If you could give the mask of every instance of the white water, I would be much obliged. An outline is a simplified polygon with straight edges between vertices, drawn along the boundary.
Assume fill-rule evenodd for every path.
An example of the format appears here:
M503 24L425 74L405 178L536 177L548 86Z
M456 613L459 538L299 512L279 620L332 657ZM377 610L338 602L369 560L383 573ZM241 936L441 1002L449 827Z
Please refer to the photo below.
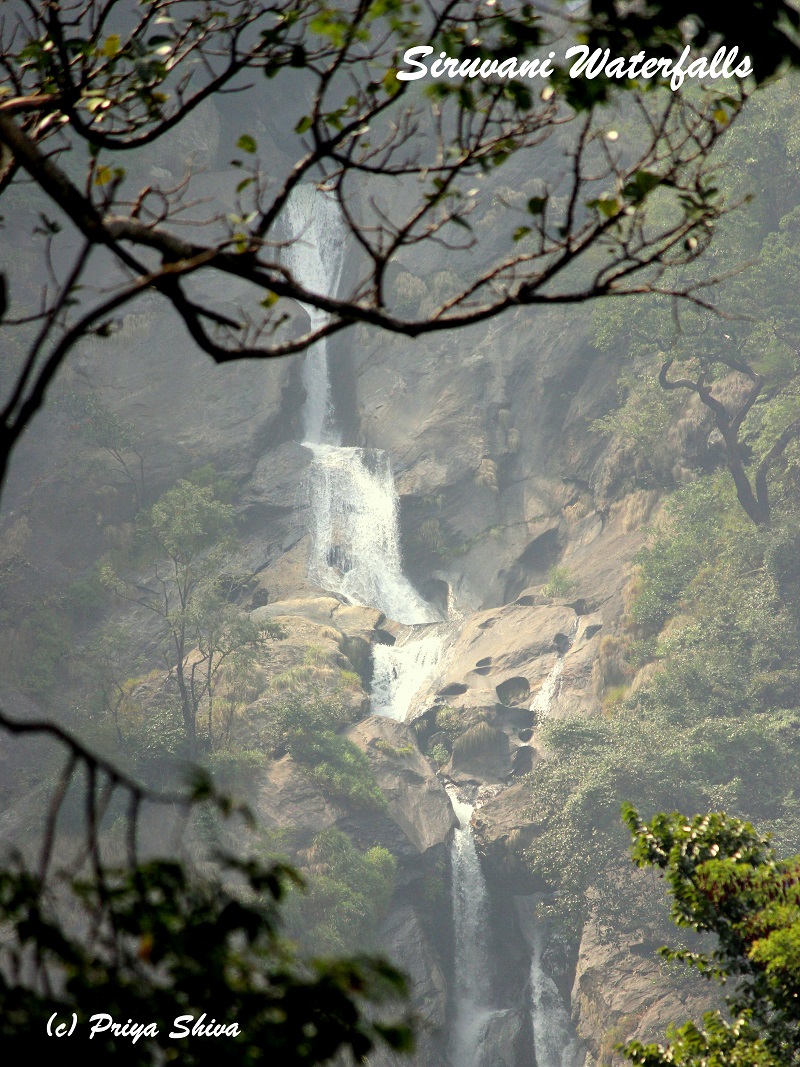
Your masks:
M571 1031L569 1012L555 983L543 966L545 939L542 924L537 922L533 935L533 946L530 975L531 1017L536 1067L570 1067L576 1057L577 1045ZM557 704L565 661L565 654L560 654L531 705L531 710L535 715L535 723L539 724L550 715ZM569 635L571 647L578 635L581 619L577 616Z
M331 196L320 192L311 184L296 187L288 201L287 213L292 236L286 250L288 265L298 281L308 289L318 293L333 296L337 291L344 263L345 231L342 216ZM304 441L309 444L338 443L339 438L332 424L331 390L328 363L327 340L323 338L306 351L303 368L303 382L306 392L306 400L303 411ZM324 326L328 319L327 313L304 303L313 331Z
M377 608L394 621L414 625L438 621L439 615L416 591L403 574L398 521L398 499L387 454L380 451L341 446L332 410L327 344L323 338L307 351L303 370L306 399L303 412L304 444L314 452L308 478L312 542L309 560L309 578L319 586L352 602ZM346 228L335 200L308 184L294 190L288 204L288 219L293 238L287 249L287 263L299 282L317 292L335 296L343 268ZM313 329L324 325L328 314L306 305Z
M496 1013L491 1007L491 981L489 949L486 939L489 911L488 894L470 826L474 806L461 801L452 787L447 788L459 823L451 845L451 866L452 908L455 938L454 987L454 1020L448 1058L453 1067L483 1067L486 1060L485 1038L488 1025Z
M432 677L441 661L443 641L438 627L427 629L419 636L413 636L401 644L373 646L373 666L371 709L373 714L383 715L399 721L405 721L412 706L415 697Z
M535 1056L537 1067L569 1067L573 1060L576 1044L572 1037L569 1014L556 984L543 967L544 936L541 925L537 923L534 933L533 951L530 975L531 1015Z
M312 521L312 542L309 560L309 577L317 584L354 602L377 608L394 621L415 625L439 620L439 615L416 591L403 574L398 521L398 499L387 454L381 451L317 444L309 474Z
M530 706L530 710L534 713L534 723L539 724L550 715L557 704L561 686L561 677L565 663L565 654L559 654L557 659ZM570 648L577 638L581 620L577 615L569 635Z
M534 723L539 724L548 716L557 700L560 687L560 681L564 666L564 656L560 655L536 695L530 707L535 716Z

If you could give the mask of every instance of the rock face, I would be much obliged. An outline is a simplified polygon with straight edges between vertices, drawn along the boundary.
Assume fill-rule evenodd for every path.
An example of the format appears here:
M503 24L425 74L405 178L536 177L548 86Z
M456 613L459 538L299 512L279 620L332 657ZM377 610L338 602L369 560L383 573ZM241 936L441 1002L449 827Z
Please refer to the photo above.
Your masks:
M613 1054L614 1044L633 1039L647 1042L662 1039L665 1029L672 1022L694 1017L698 1022L703 1012L720 1006L720 998L715 988L698 976L693 980L676 981L674 977L668 978L656 954L657 944L638 941L627 943L610 943L601 937L597 925L589 921L583 932L571 996L573 1017L588 1052L588 1063L607 1063Z
M418 748L415 735L406 725L382 717L370 716L348 729L346 736L367 754L374 775L388 804L389 814L420 853L425 853L431 848L445 844L458 821L442 784L433 772L430 762L423 757Z
M310 451L299 443L303 395L299 360L214 366L190 346L178 327L154 305L127 318L118 341L89 345L68 366L63 386L96 392L107 406L135 424L146 440L146 477L153 493L209 461L235 483L242 541L230 568L252 576L241 605L255 621L279 620L289 633L260 665L263 702L276 676L317 663L315 680L338 685L356 721L345 733L364 753L387 802L386 813L366 817L332 800L288 754L271 761L256 792L256 809L267 828L292 829L304 843L325 827L346 830L361 846L384 843L398 858L397 892L383 927L385 946L414 978L414 1005L426 1024L417 1061L420 1067L443 1067L450 1014L452 937L443 874L455 816L439 777L446 777L479 801L474 826L498 912L491 919L511 961L503 978L515 1007L492 1018L493 1047L505 1049L507 1067L530 1062L532 1037L527 1016L529 948L521 931L516 897L527 900L544 887L533 885L520 858L537 832L525 810L524 776L543 754L538 730L547 718L600 713L603 699L602 642L619 634L633 557L643 541L642 528L659 504L657 491L630 488L631 458L590 429L616 395L617 367L590 347L588 311L518 311L479 328L416 342L353 331L331 348L339 422L349 442L388 451L398 490L405 571L431 600L452 612L442 660L414 701L414 721L408 725L368 714L373 647L395 641L404 631L373 608L351 605L312 586L307 576ZM113 507L87 492L49 493L56 482L55 456L70 457L72 447L64 421L45 419L40 434L17 459L12 499L30 518L29 562L44 582L59 584L131 531L131 505L120 486ZM651 1034L668 1018L686 1015L686 1004L674 992L659 994L657 967L626 946L606 947L589 926L576 955L559 977L577 1031L597 1062L607 1062L606 1034ZM447 262L435 252L407 277L411 292L446 285ZM688 413L684 437L700 442L704 434ZM565 588L547 588L553 567L561 568Z

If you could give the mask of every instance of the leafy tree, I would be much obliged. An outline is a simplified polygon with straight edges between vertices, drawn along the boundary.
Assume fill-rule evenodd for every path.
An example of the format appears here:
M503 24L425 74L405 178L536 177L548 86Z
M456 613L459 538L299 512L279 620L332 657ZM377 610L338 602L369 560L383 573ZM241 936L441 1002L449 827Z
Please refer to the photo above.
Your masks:
M143 501L145 486L144 460L141 437L134 427L105 406L95 395L70 392L62 398L61 405L72 422L74 430L86 444L103 450L109 454L130 485L134 495L134 502L137 512Z
M393 892L396 863L393 856L384 848L377 846L361 853L346 835L334 829L328 829L317 836L301 860L309 872L307 893L294 897L287 914L287 929L302 944L316 952L333 953L358 950L374 942L376 924L386 912Z
M3 966L0 970L0 1034L4 1049L20 1051L43 1040L53 1013L69 1022L76 1013L82 1060L91 1063L117 1062L145 1067L161 1060L200 1065L219 1063L219 1042L187 1036L172 1020L226 1025L224 1062L239 1065L280 1062L301 1065L327 1061L346 1048L361 1063L377 1042L402 1051L411 1047L411 1031L397 1007L407 991L403 977L383 959L363 955L347 958L299 957L281 934L278 907L289 883L303 884L292 868L220 853L214 875L200 874L187 861L139 858L135 843L143 808L152 804L191 811L204 799L224 815L249 814L213 792L207 782L199 778L191 794L152 795L62 735L71 753L55 794L37 866L31 867L20 859L0 870L0 927L3 937ZM76 856L66 863L63 839L57 853L63 866L53 871L55 824L77 786L71 777L79 764L87 774L87 818L72 830ZM108 861L116 835L101 826L115 790L133 803L122 864ZM85 1040L96 1012L104 1013L90 1042ZM41 724L28 723L25 732L41 730ZM125 1037L110 1028L126 1026Z
M715 947L709 952L661 950L668 959L680 959L717 981L736 980L734 991L727 997L728 1019L719 1012L706 1013L702 1028L691 1021L668 1032L667 1045L630 1043L622 1049L629 1060L643 1067L657 1067L668 1064L695 1067L711 1063L792 1067L800 1058L800 855L780 859L766 837L759 835L749 823L717 813L688 818L677 812L656 815L648 824L642 821L634 807L625 805L622 816L633 836L633 857L638 866L661 869L672 900L671 916L677 926L714 937Z
M271 710L280 728L282 742L296 761L307 770L323 790L334 798L366 811L383 811L386 806L386 801L372 773L368 758L355 744L335 731L344 721L345 711L337 702L308 693L291 694L275 703Z
M766 179L771 167L791 175L797 171L800 128L796 108L797 77L793 75L758 93L721 149L718 180L725 196L746 199L754 187L768 187L744 211L731 213L721 225L709 258L719 270L746 254L752 261L747 270L733 273L715 286L715 305L722 315L711 316L702 309L678 309L664 298L643 301L636 316L624 316L618 308L604 307L596 312L596 344L635 363L625 367L619 381L625 398L620 410L596 422L595 428L615 435L657 466L656 431L662 452L664 437L691 395L704 407L717 442L703 465L724 460L735 486L739 503L753 523L764 526L782 522L787 500L797 489L796 474L800 425L797 301L792 279L796 276L798 212L793 182L773 183ZM759 154L750 149L755 128L759 130Z
M146 587L131 580L121 580L107 564L104 578L122 596L146 608L159 619L167 665L175 679L189 755L196 755L198 744L198 720L202 706L206 708L204 746L214 748L214 698L226 663L238 657L240 670L247 652L254 654L267 634L277 638L282 632L277 623L258 627L229 603L223 581L219 576L225 551L231 547L234 525L233 507L216 498L213 486L183 479L154 503L143 526L151 552L159 556L150 573L150 585ZM222 726L219 739L230 732L229 726Z
M507 62L513 57L542 59L587 29L605 36L612 32L612 9L600 3L585 16L548 10L546 18L530 6L461 0L427 8L402 0L336 5L323 0L283 0L267 7L255 0L231 0L199 13L174 0L148 0L131 15L121 0L84 0L71 6L18 4L1 25L0 196L41 246L44 262L60 264L43 295L3 279L0 312L6 326L22 338L22 370L3 409L0 471L67 354L83 337L113 334L117 316L147 293L164 300L199 347L217 361L291 354L355 324L414 337L487 320L509 309L655 291L702 301L694 281L687 285L672 269L692 262L708 246L715 222L726 211L706 170L710 152L742 107L744 88L734 83L708 94L640 91L625 83L626 135L617 139L614 114L599 105L609 94L608 82L569 78L560 67L536 94L530 80L496 77L438 81L427 90L396 76L406 46L425 44L468 61ZM281 102L296 137L283 167L251 130L239 129L227 182L236 210L201 209L191 166L184 179L158 179L143 164L207 103L235 90L238 116L265 110L256 85L278 81ZM318 292L303 285L282 248L305 237L290 220L299 186L314 184L334 200L355 256L340 293ZM415 268L417 247L444 246L451 255L457 287L425 313L409 312L395 275ZM485 177L518 153L534 153L528 169L544 176L529 183L519 205L508 208L488 250L478 256L479 222L495 195ZM658 4L656 23L617 16L627 33L640 27L647 41L660 19L670 29L659 45L677 49L676 21ZM198 293L220 292L219 277L243 284L240 311ZM297 318L297 302L316 310L309 329ZM193 201L192 230L178 229L187 200ZM653 225L648 225L650 196L657 191L661 206ZM105 283L100 293L89 282L100 275Z

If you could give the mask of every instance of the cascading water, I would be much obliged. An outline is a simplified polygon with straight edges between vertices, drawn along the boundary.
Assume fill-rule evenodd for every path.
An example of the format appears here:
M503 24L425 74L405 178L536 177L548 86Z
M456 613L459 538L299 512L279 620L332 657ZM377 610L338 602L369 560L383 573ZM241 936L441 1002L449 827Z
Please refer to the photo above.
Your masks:
M375 645L372 711L403 721L417 693L438 669L449 627L403 575L398 522L398 499L387 454L380 451L342 446L333 417L326 342L321 340L308 351L304 365L304 444L314 452L308 480L312 541L309 564L310 578L323 588L356 602L380 609L390 619L413 628L394 645ZM491 1027L506 1014L491 1008L490 957L486 934L490 901L470 826L473 807L460 801L453 790L450 794L459 823L451 845L452 902L455 937L455 979L450 1060L454 1067L485 1067L498 1040ZM289 246L288 264L299 281L317 292L335 294L342 270L344 245L341 220L334 200L308 186L294 192L289 205L289 220L295 239ZM326 314L307 307L313 329L325 323Z
M573 1060L577 1044L572 1033L570 1016L558 987L543 966L545 939L542 926L537 922L533 936L533 949L530 976L531 1016L536 1067L569 1067Z
M308 481L312 521L309 577L317 584L354 602L378 608L394 621L414 625L436 621L440 616L416 591L403 575L398 522L398 499L387 454L381 451L341 446L332 411L327 345L325 338L308 349L304 364L305 405L303 413L304 443L314 454ZM308 184L295 189L288 203L288 219L293 238L287 249L288 265L298 280L310 290L335 295L344 264L345 232L342 217L334 199ZM328 321L325 312L306 306L313 329Z
M371 709L373 714L383 715L399 721L405 721L415 696L432 677L441 661L443 645L443 639L439 627L425 628L421 636L413 636L402 644L374 646Z
M460 827L455 830L451 847L451 865L452 909L455 938L454 989L454 1019L448 1059L454 1067L483 1067L486 1060L485 1040L487 1028L496 1012L492 1009L490 958L486 935L488 925L489 899L470 824L474 807L460 800L454 788L447 788Z
M551 714L558 700L562 675L565 663L565 654L561 652L530 706L530 710L534 713L534 723L540 723ZM569 642L570 648L577 638L581 622L580 615L576 617L569 635Z
M377 608L394 621L414 625L438 621L439 615L416 591L403 574L398 521L398 500L387 454L381 451L320 444L315 450L315 459L309 478L313 517L312 542L309 564L310 577L319 585L350 600Z
M531 1017L536 1067L571 1067L577 1047L571 1027L570 1015L558 987L544 967L545 934L541 922L537 921L533 933L530 984ZM540 723L550 716L557 702L565 660L565 652L558 657L531 705L535 723ZM570 648L576 640L580 629L581 617L577 616L569 634Z
M560 685L560 680L564 665L564 656L560 654L553 667L547 676L532 703L530 709L534 714L534 723L540 723L551 712L552 706L557 699Z
M288 201L287 212L292 238L286 249L287 264L298 280L310 290L335 296L344 264L345 231L341 214L330 196L319 192L312 184L296 187ZM333 426L327 344L327 339L323 338L307 349L303 367L303 381L306 397L303 413L304 443L311 445L340 442ZM304 303L313 330L323 327L328 318L327 313Z

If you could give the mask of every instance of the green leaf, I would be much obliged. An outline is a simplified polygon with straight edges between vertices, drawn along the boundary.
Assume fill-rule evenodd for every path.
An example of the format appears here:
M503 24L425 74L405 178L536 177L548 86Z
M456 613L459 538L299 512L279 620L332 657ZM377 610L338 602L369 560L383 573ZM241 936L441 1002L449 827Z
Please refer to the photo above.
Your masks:
M236 142L236 147L249 154L254 154L257 150L257 144L254 138L248 134L242 134Z
M547 201L547 197L533 197L528 200L527 207L529 213L534 216L543 214Z
M100 54L109 58L115 57L120 52L120 36L117 34L111 34L106 39L99 51Z
M589 208L594 208L607 218L611 218L618 214L620 209L620 204L616 198L608 197L603 197L586 202Z
M236 187L236 192L240 193L250 185L252 184L254 180L251 176L240 181Z
M516 242L520 240L526 236L531 232L531 227L525 226L520 226L514 231L513 236L513 241Z
M650 192L655 188L661 184L661 178L657 175L651 172L644 170L640 170L635 173L623 188L623 196L628 200L636 204L642 203Z
M310 116L307 115L299 120L295 127L295 132L298 134L303 134L312 126L312 120Z

